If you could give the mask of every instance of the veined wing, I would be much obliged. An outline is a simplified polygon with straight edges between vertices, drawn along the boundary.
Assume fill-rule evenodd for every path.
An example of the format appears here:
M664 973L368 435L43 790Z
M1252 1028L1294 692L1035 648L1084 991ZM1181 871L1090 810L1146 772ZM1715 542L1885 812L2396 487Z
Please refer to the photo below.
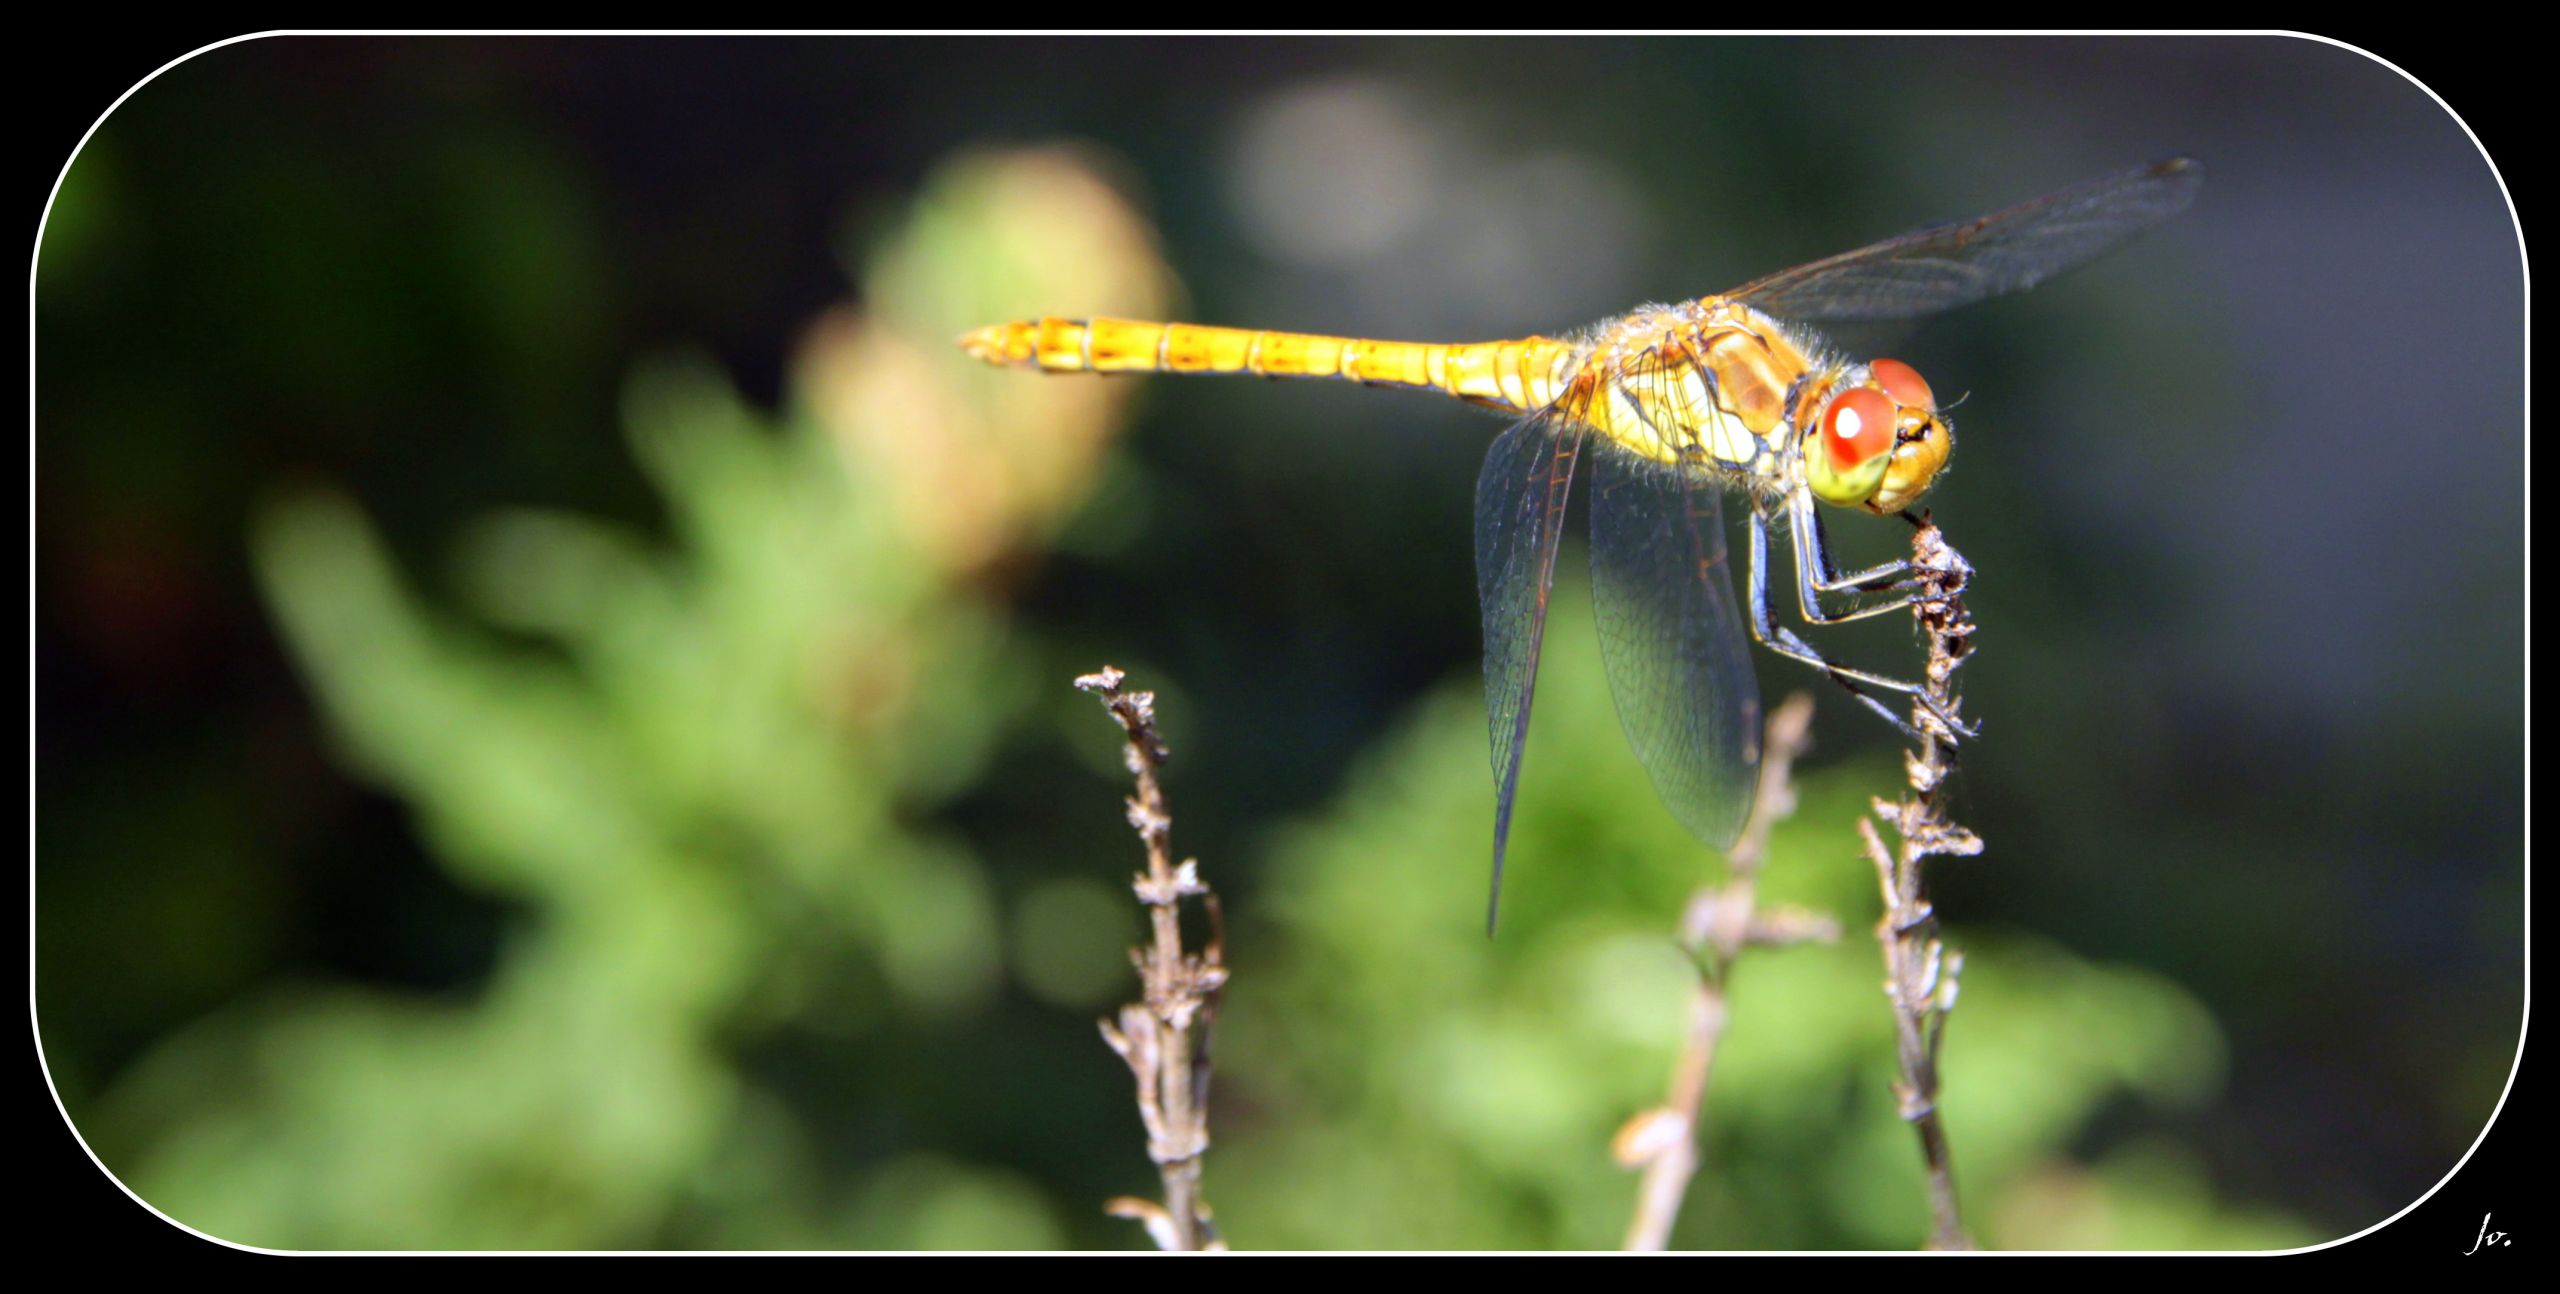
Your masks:
M1782 319L1811 323L1915 318L2025 289L2103 253L2189 206L2201 186L2203 167L2191 158L2173 158L2084 183L1975 219L1931 227L1764 277L1725 294Z
M1577 420L1552 410L1518 421L1494 442L1482 467L1477 490L1475 528L1478 580L1483 623L1485 684L1497 801L1488 933L1496 920L1507 838L1530 714L1553 573L1572 475L1587 429Z
M1602 654L1622 728L1667 808L1703 842L1720 850L1740 835L1756 792L1761 734L1759 695L1732 587L1721 509L1722 482L1700 459L1664 466L1604 444L1594 465L1591 510L1594 595Z

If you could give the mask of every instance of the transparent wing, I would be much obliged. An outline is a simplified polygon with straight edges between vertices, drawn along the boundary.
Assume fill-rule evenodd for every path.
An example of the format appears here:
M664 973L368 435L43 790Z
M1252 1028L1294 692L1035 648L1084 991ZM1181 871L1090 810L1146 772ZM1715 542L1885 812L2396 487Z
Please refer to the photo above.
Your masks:
M1514 424L1493 443L1481 471L1477 491L1475 529L1479 592L1483 619L1486 697L1497 798L1488 932L1497 915L1507 837L1529 719L1553 573L1572 475L1585 434L1584 425L1568 417L1541 413Z
M1783 319L1812 323L1916 318L2024 289L2099 255L2189 206L2204 178L2200 162L2178 157L2120 172L1971 220L1931 227L1764 277L1725 294Z
M1731 582L1721 509L1722 482L1700 462L1666 467L1604 445L1594 466L1591 508L1594 595L1602 654L1622 728L1667 808L1703 842L1720 850L1740 834L1756 791L1761 725L1758 691Z

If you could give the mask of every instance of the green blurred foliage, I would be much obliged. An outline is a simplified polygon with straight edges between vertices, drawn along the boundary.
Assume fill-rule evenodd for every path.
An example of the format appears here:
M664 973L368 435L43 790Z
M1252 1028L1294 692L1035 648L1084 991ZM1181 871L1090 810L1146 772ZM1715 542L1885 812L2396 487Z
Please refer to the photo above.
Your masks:
M453 577L468 611L435 608L409 587L362 515L338 494L312 491L277 500L254 533L255 562L276 615L355 767L407 801L428 844L461 884L507 902L511 916L498 964L470 1003L425 1003L350 991L285 990L235 1003L148 1058L101 1112L138 1190L178 1218L222 1236L283 1247L569 1247L660 1242L671 1219L691 1211L700 1242L1031 1248L1059 1243L1036 1194L999 1168L902 1158L849 1185L856 1230L734 1234L785 1185L767 1165L747 1195L696 1202L710 1164L770 1157L787 1133L736 1072L736 1042L817 1016L841 1046L877 1045L890 1019L928 1020L983 1010L1000 969L997 911L983 868L948 835L901 819L971 781L1029 682L996 619L925 559L874 479L814 417L771 428L698 365L661 365L632 383L631 448L672 518L670 550L577 515L519 509L480 519L459 542Z
M280 501L258 534L258 560L281 620L356 764L409 801L430 844L464 884L509 900L515 911L498 968L473 1004L429 1006L346 996L240 1005L152 1064L131 1100L181 1104L156 1116L179 1124L136 1164L136 1186L180 1219L239 1240L296 1247L578 1246L646 1241L740 1129L743 1094L727 1052L733 1033L818 1010L855 1046L880 1016L938 1016L982 1006L998 968L996 918L984 873L962 847L892 821L902 806L965 778L1020 691L991 620L917 578L917 564L821 434L805 425L775 436L703 374L678 370L645 376L632 394L633 445L677 517L681 555L657 556L626 536L574 517L526 513L489 518L463 544L460 575L482 623L465 625L407 592L359 515L333 495ZM952 1201L915 1208L917 1235L881 1229L876 1243L1042 1244L1055 1239L983 1174L943 1167L915 1180ZM178 1077L243 1069L258 1076L245 1097ZM214 1110L182 1108L187 1091L226 1098ZM539 640L547 652L491 634L492 626Z

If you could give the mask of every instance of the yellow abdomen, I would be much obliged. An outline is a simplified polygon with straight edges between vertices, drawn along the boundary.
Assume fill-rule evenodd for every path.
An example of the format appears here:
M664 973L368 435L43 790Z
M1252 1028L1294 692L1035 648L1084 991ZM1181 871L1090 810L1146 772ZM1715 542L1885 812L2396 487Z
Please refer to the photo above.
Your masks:
M1552 403L1570 374L1576 347L1546 337L1473 344L1429 344L1132 320L1046 318L977 328L960 342L971 355L996 365L1038 368L1047 372L1247 374L1266 377L1346 380L1372 385L1436 390L1470 402L1524 413Z

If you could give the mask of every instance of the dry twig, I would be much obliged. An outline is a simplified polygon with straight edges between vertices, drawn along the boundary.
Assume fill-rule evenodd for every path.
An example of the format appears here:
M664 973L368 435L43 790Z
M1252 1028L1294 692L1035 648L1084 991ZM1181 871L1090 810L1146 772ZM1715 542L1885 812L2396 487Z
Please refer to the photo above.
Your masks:
M1117 1022L1102 1021L1103 1038L1128 1064L1136 1080L1138 1107L1166 1195L1163 1203L1122 1196L1107 1203L1107 1213L1141 1221L1161 1250L1223 1249L1200 1189L1202 1159L1209 1144L1206 1116L1210 1074L1208 1040L1221 989L1227 980L1217 899L1198 875L1196 859L1174 864L1170 847L1171 816L1157 774L1169 753L1155 730L1152 692L1121 692L1124 672L1109 666L1074 681L1077 688L1097 694L1128 737L1124 760L1136 780L1136 793L1127 799L1127 817L1145 845L1149 867L1132 884L1152 918L1153 944L1130 952L1144 985L1144 1001L1121 1007ZM1183 949L1179 901L1194 894L1204 899L1212 930L1204 951L1195 956Z
M1944 720L1961 721L1952 676L1968 656L1975 627L1960 597L1973 572L1925 517L1915 533L1913 567L1923 591L1912 607L1929 650L1924 688L1911 713L1920 746L1904 755L1909 792L1900 802L1872 801L1875 816L1892 824L1900 844L1890 851L1871 820L1858 822L1866 854L1877 869L1884 911L1876 930L1887 973L1884 989L1894 1008L1900 1076L1894 1087L1900 1116L1919 1134L1933 1218L1929 1249L1971 1249L1961 1223L1950 1152L1938 1105L1938 1061L1946 1018L1956 1003L1962 956L1941 944L1921 865L1931 855L1973 856L1983 851L1983 841L1948 818L1941 791L1953 767L1953 738Z
M1733 966L1744 947L1836 940L1838 923L1826 915L1781 908L1762 915L1755 910L1756 881L1772 826L1795 809L1790 766L1810 746L1811 697L1797 692L1768 717L1759 785L1746 832L1728 853L1727 878L1720 884L1702 885L1689 899L1683 918L1681 942L1698 969L1687 1035L1663 1104L1630 1118L1613 1140L1613 1152L1622 1166L1643 1168L1636 1209L1625 1243L1628 1250L1664 1250L1698 1162L1697 1119L1728 1018L1727 992Z

